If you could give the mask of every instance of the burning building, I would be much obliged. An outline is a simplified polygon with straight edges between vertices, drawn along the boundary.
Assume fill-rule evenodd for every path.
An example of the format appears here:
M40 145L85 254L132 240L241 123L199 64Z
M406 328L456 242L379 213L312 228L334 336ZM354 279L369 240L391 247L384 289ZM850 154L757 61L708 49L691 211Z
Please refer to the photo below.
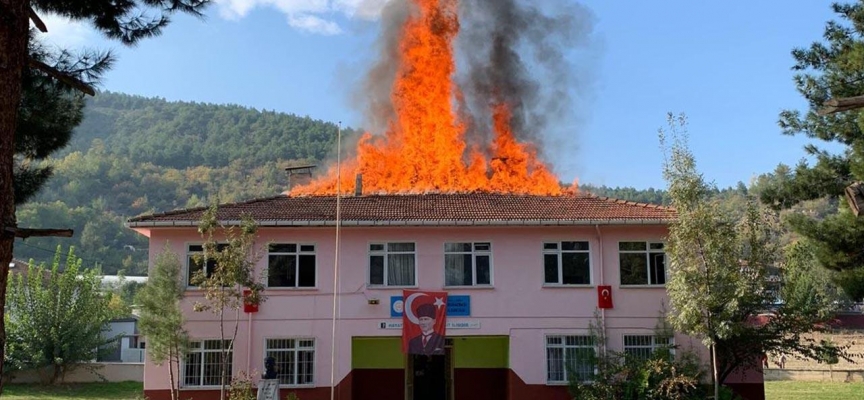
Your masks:
M259 225L258 249L264 254L254 268L265 276L267 302L241 316L237 338L230 353L231 372L263 370L265 358L274 359L282 398L293 391L302 399L399 399L418 400L569 399L567 381L591 379L594 368L585 356L599 349L588 327L599 322L611 349L643 355L668 344L704 350L699 343L681 335L662 336L655 332L658 315L667 298L664 238L675 211L665 207L601 198L564 189L543 160L533 135L544 130L547 116L561 110L565 93L550 101L537 95L545 89L526 77L531 68L519 58L519 43L542 43L548 30L577 25L569 13L553 19L511 0L407 0L391 2L384 21L384 60L373 68L368 89L369 123L377 132L363 134L351 156L311 182L279 196L219 206L217 217L224 226L238 225L242 215L250 215ZM211 315L192 312L192 303L204 295L189 281L193 271L218 267L193 261L203 246L196 227L205 210L191 209L140 216L128 220L128 226L150 239L150 260L167 246L184 257L184 278L189 286L183 303L192 345L177 378L182 398L213 399L219 394L215 355L220 351L219 324ZM145 367L145 395L154 400L170 398L168 369L148 361ZM460 34L473 47L465 62L469 72L457 75L454 42ZM532 67L560 71L554 48L540 47L543 60ZM761 383L740 383L737 388L761 400ZM482 23L463 26L460 15L468 15ZM420 326L409 339L406 323Z

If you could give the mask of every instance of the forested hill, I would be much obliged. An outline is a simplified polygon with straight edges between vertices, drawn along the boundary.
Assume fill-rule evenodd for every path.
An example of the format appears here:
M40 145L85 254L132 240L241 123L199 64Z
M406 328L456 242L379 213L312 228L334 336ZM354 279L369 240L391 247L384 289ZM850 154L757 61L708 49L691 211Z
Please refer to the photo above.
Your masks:
M311 118L238 106L182 102L105 92L89 99L84 121L76 131L71 143L50 162L54 167L55 175L34 200L18 209L19 226L45 228L72 228L75 232L73 238L32 238L15 243L15 257L21 259L50 260L57 245L73 245L87 266L100 265L104 273L114 273L121 269L131 276L146 272L147 239L122 226L128 217L144 213L207 205L212 200L230 202L275 195L288 188L284 167L317 162L329 157L335 146L336 125ZM666 191L584 185L581 189L599 195L649 203L668 204ZM748 190L744 187L722 191L732 194ZM344 133L349 136L355 133L347 129Z
M51 160L55 170L54 176L33 201L18 209L19 226L33 227L72 228L75 232L74 238L32 238L15 243L15 257L21 259L50 260L57 245L74 246L87 265L99 264L107 274L122 269L129 275L145 272L147 239L123 227L124 220L140 213L206 205L212 199L227 202L278 194L286 189L287 179L284 170L286 166L326 159L335 146L337 128L335 124L289 114L257 110L239 106L170 101L115 93L103 92L88 100L83 123L77 128L70 145Z

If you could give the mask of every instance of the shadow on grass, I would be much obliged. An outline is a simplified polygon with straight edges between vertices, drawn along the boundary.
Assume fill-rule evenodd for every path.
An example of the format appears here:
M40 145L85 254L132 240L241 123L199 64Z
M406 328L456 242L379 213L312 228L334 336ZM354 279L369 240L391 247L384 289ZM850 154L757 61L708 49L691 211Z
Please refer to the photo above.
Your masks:
M104 383L86 383L51 385L33 384L6 384L3 389L3 398L13 400L23 399L44 400L70 399L91 400L133 400L144 399L142 382L128 382Z

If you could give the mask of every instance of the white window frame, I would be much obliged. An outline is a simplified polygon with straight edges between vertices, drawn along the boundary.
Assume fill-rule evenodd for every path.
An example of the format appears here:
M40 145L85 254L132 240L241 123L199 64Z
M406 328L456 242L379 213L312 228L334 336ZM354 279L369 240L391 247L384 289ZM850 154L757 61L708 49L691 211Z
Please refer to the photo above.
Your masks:
M287 290L293 289L296 290L302 290L317 289L318 277L318 267L317 244L313 243L279 241L267 244L267 257L266 274L265 282L270 289ZM297 257L297 262L295 270L295 286L269 286L270 261L268 257L272 255L292 255ZM300 266L300 255L313 255L315 258L314 265L315 281L313 286L299 286ZM293 245L297 246L295 252L270 251L270 245ZM313 246L313 250L309 251L303 251L302 246Z
M287 384L280 382L279 386L285 388L315 387L315 374L317 366L317 362L316 339L312 337L265 337L263 347L265 361L268 356L270 351L279 352L290 352L295 354L294 359L294 375L288 377L290 382L292 379L295 383L289 383ZM296 383L299 377L299 360L298 353L302 351L312 351L312 376L310 382L300 384ZM268 344L269 340L295 340L295 347L292 349L269 349ZM300 341L312 341L312 347L300 347ZM277 371L277 380L280 373Z
M598 351L598 346L593 336L586 334L546 334L544 337L544 369L546 385L564 385L569 384L568 374L566 368L568 363L567 358L567 348L582 349L592 349L596 358ZM555 348L562 349L561 367L564 372L563 380L551 380L549 368L549 348ZM586 345L567 345L567 337L574 337L586 340L590 344ZM589 383L593 382L593 377L597 372L597 366L594 364L591 379L580 381L584 383ZM550 344L551 338L559 338L561 343L555 344Z
M210 388L219 387L219 384L211 385L203 385L205 365L205 353L214 353L219 354L221 364L221 355L222 349L206 349L205 342L212 341L222 341L224 346L230 340L217 338L202 338L189 341L190 347L185 356L180 364L180 379L179 383L181 388ZM186 377L187 357L193 353L197 353L201 354L201 361L198 370L198 375L201 385L192 385L186 384ZM229 380L234 372L233 366L234 362L234 348L228 343L231 347L228 351L228 366L229 368L228 375ZM199 347L195 348L190 346L194 343L199 343Z
M664 347L670 347L670 353L674 355L674 336L651 334L624 334L622 337L622 345L623 351L626 355L631 348L632 350L645 349L649 350L651 355L658 349ZM649 340L650 344L645 344L627 345L628 338L640 338Z
M665 243L661 241L641 240L622 240L618 242L618 254L619 260L618 264L619 270L619 283L621 287L664 287L668 279L668 269L665 252ZM632 284L627 284L623 283L621 271L621 254L644 254L646 258L646 273L648 281L646 283ZM663 258L663 263L664 283L652 283L651 264L651 256L657 254L662 254ZM645 250L620 250L621 243L641 243L645 243ZM664 247L661 249L651 249L651 245L656 245L656 243Z
M367 280L367 286L371 288L408 288L417 287L417 283L419 279L418 273L419 271L417 255L417 245L416 241L400 240L389 240L385 241L376 241L367 243L367 272L366 276ZM413 265L414 271L414 282L408 285L389 285L388 282L388 262L388 254L409 254L413 255L414 261ZM371 283L371 256L383 256L383 281L380 285ZM410 244L414 245L414 251L388 251L389 244ZM383 250L371 250L372 245L383 245Z
M452 241L444 243L444 287L451 288L464 288L479 287L486 288L494 286L494 272L492 250L492 241ZM472 283L469 285L449 285L447 282L446 261L447 255L465 255L470 253L472 262L471 268L472 270ZM477 256L486 256L489 260L489 283L477 284ZM472 250L468 251L447 251L447 244L470 244ZM488 250L477 250L476 247L479 244L486 244L489 246Z
M545 240L541 243L542 249L543 282L543 285L549 287L588 287L592 286L594 282L593 275L593 257L591 257L591 242L587 240ZM563 262L562 255L565 253L574 253L587 254L588 258L588 276L589 282L576 284L570 283L563 283ZM545 271L545 259L546 255L557 255L557 282L553 283L546 282ZM588 250L563 250L563 242L578 242L587 243ZM557 244L557 249L546 249L546 244Z

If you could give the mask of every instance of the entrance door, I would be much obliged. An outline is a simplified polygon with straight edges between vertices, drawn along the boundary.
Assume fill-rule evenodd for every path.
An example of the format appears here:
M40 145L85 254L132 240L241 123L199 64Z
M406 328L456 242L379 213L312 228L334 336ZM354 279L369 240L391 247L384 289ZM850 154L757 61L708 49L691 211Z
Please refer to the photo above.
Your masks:
M408 355L406 395L406 400L452 400L452 346L448 338L444 355Z

